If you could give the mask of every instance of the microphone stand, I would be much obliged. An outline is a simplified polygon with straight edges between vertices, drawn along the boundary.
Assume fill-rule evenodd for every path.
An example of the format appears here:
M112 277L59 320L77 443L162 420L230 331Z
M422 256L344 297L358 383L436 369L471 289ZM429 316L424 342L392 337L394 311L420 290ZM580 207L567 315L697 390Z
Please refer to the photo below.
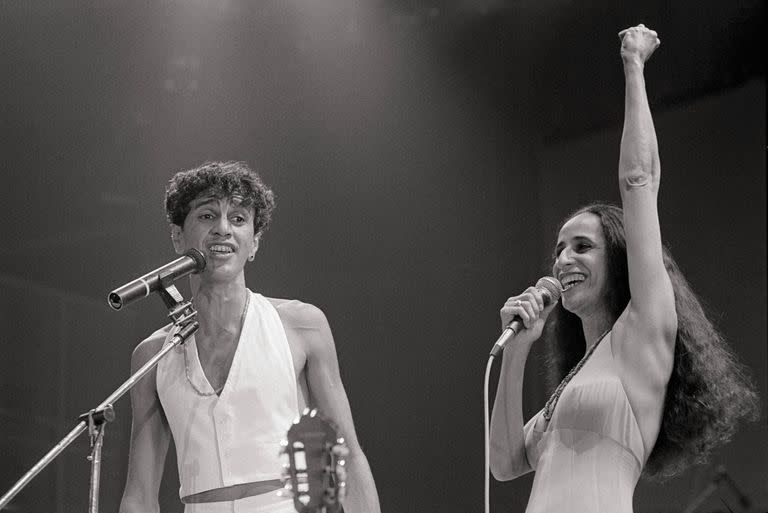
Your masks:
M719 465L716 469L714 476L708 481L707 485L688 505L683 513L694 513L701 505L707 499L724 484L736 495L738 500L744 511L748 511L751 505L751 499L741 491L723 465Z
M115 419L113 404L126 393L151 370L155 367L166 354L183 343L198 330L199 324L195 319L197 314L191 302L184 300L174 284L167 282L158 292L169 310L169 316L174 322L174 328L178 328L177 333L171 338L170 342L133 374L109 396L95 408L79 416L79 423L4 494L0 499L0 510L7 506L14 497L38 474L49 464L81 434L85 431L89 432L91 452L87 458L91 463L91 471L89 491L89 513L98 513L98 501L101 464L101 453L106 423Z

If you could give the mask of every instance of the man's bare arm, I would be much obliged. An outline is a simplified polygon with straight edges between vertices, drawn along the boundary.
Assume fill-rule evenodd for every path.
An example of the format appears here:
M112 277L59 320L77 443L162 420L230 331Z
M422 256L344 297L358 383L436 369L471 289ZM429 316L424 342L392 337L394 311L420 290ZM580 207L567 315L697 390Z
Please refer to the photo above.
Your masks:
M321 310L309 304L296 303L290 317L296 320L307 356L307 367L306 372L310 405L316 407L327 417L335 423L345 438L349 451L347 458L347 497L344 503L344 508L347 513L379 513L380 509L377 491L368 462L358 442L346 393L341 381L334 341L327 319Z
M131 389L132 421L127 480L120 506L120 513L159 513L158 493L170 438L170 431L156 391L156 367ZM137 346L132 355L131 368L133 373L137 370L161 349L163 337L147 339Z

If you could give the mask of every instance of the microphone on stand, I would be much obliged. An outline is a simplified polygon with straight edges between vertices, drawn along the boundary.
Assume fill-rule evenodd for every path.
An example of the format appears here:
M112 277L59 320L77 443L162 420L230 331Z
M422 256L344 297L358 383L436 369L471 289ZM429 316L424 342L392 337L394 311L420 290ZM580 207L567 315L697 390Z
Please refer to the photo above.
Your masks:
M191 273L198 273L205 269L207 263L204 256L198 249L190 249L181 257L130 282L108 293L108 303L111 308L117 310L134 301L146 297L151 293L165 288L172 282Z
M748 510L752 504L751 500L737 485L726 469L725 465L719 465L716 470L716 474L712 481L718 485L723 483L735 494L741 505L745 510Z
M705 487L694 497L684 510L683 513L693 513L715 492L723 486L731 490L737 498L744 511L748 511L752 504L751 499L741 491L727 471L725 466L718 465L712 478L707 482ZM721 502L727 507L729 511L732 511L725 501L720 497Z
M562 293L562 286L558 280L550 276L546 276L539 279L535 286L542 294L545 307L559 300ZM519 333L524 328L524 324L521 318L517 315L503 331L501 335L492 348L490 353L492 357L496 357L502 352L504 347L508 341Z

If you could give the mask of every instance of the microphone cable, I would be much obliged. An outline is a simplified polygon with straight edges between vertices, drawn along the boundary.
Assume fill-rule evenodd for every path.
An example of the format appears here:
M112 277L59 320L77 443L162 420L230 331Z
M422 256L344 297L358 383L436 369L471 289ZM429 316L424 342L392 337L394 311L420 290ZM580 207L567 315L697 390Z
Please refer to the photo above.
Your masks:
M484 458L485 462L484 487L484 513L490 513L490 464L489 460L490 454L489 429L489 387L490 373L494 359L494 355L490 355L487 363L484 380Z

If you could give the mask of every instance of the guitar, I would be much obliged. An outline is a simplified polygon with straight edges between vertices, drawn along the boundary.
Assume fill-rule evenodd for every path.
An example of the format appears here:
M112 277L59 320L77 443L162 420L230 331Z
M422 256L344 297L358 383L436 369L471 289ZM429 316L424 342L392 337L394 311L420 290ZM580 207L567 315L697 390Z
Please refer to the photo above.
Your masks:
M299 513L338 513L342 511L341 506L346 490L346 473L344 469L346 449L343 438L332 423L321 415L317 410L307 408L288 430L286 437L281 443L281 453L288 457L283 470L284 495L292 495L295 509Z

